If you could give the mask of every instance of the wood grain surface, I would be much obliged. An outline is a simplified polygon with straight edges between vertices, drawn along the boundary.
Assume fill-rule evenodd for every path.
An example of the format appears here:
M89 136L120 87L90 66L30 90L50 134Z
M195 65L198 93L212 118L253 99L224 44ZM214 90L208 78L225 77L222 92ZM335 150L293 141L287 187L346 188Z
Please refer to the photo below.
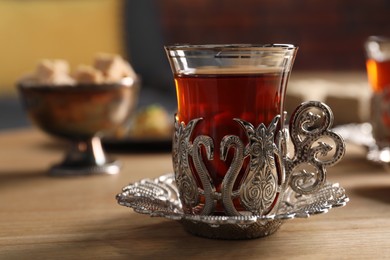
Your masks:
M172 171L171 157L169 153L109 153L123 162L122 172L115 176L64 177L48 177L47 172L48 167L62 159L65 145L34 129L7 131L0 132L0 259L197 259L381 259L390 257L390 173L380 166L365 161L365 149L348 144L346 156L343 161L328 171L328 180L340 183L346 190L351 201L343 208L333 209L326 214L303 219L289 220L274 234L269 237L251 240L235 241L214 240L196 237L185 232L179 223L161 218L153 218L135 213L130 209L117 205L115 196L126 184L148 177L152 178Z

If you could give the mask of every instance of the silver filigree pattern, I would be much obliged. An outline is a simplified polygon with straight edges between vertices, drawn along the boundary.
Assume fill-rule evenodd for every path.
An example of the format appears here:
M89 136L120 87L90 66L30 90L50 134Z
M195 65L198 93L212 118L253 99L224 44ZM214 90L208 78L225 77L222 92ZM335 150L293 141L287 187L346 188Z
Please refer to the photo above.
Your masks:
M344 190L336 184L326 182L326 168L335 165L345 154L345 144L342 138L330 130L333 122L333 115L329 107L321 102L311 101L301 104L292 115L287 129L278 114L267 127L263 122L256 127L249 122L237 118L233 119L245 132L247 140L241 140L237 135L225 135L220 144L215 144L213 139L206 135L193 136L195 127L202 118L193 119L186 125L182 122L175 121L175 132L173 140L173 155L174 175L166 175L154 180L145 180L125 187L122 193L117 196L118 202L122 205L134 208L137 212L149 214L153 216L161 216L181 221L185 228L192 233L208 237L231 239L251 238L268 235L277 230L284 220L296 217L307 217L313 214L324 213L333 207L346 205L348 199ZM214 147L220 145L220 159L226 162L228 153L233 156L218 193L204 160L214 161ZM218 204L222 205L225 215L214 214ZM236 191L234 188L242 170L246 171ZM293 149L288 149L291 143Z
M234 148L235 150L234 156L231 164L222 182L221 188L222 198L222 205L223 203L225 213L232 216L237 215L241 215L236 209L233 202L233 187L236 180L242 167L244 160L244 146L242 142L238 136L228 135L222 139L220 148L221 152L221 159L225 161L227 157L228 151L230 148Z
M345 148L344 143L340 136L330 130L333 120L332 112L328 106L320 102L311 101L301 104L293 114L289 125L290 135L282 125L279 114L274 118L268 127L261 123L256 127L249 122L239 119L234 119L245 131L249 143L244 146L243 141L238 136L228 135L223 138L220 144L220 159L226 161L227 154L230 149L234 149L233 158L222 182L220 194L216 189L201 155L201 147L203 146L206 153L207 160L213 160L214 152L214 144L212 138L206 135L192 136L193 131L197 124L202 118L193 119L186 125L182 122L175 121L176 129L173 146L173 160L176 178L185 211L205 215L213 214L218 200L221 203L226 214L232 216L236 216L248 213L239 211L233 201L238 196L241 207L253 214L263 215L270 214L277 210L279 193L289 188L300 194L308 194L318 189L326 182L326 167L332 166L340 160L344 154ZM238 177L246 157L249 157L249 165L238 191L232 190ZM287 154L286 145L290 136L295 151L291 159ZM201 183L197 183L195 176L198 176ZM193 170L190 165L190 160L194 166ZM334 143L335 148L330 144L328 142ZM333 156L328 155L333 151ZM193 143L190 138L194 138Z
M180 191L184 210L188 213L198 213L202 215L212 214L215 207L215 199L214 201L215 188L206 167L203 162L200 150L203 145L206 150L207 159L212 161L214 152L214 146L211 138L203 135L197 136L193 142L190 140L192 132L198 122L203 119L199 118L190 121L187 126L183 122L179 123L178 120L175 120L175 132L173 140L173 165L174 165L176 181ZM192 172L189 161L191 158L196 172L200 179L203 189L199 192L200 189ZM204 197L204 205L201 205L200 200L200 196L202 193ZM200 207L201 209L200 213L198 212Z
M274 214L262 215L220 216L186 214L179 199L180 195L175 180L174 174L167 174L154 179L145 179L127 186L122 189L124 190L115 197L120 205L132 208L138 213L147 214L153 217L163 217L181 222L187 231L205 237L229 239L243 239L266 236L276 231L285 220L296 218L305 218L314 215L328 212L331 208L344 206L349 200L345 193L345 190L337 184L333 184L328 182L315 192L309 195L305 195L297 193L292 189L288 188L280 199L280 206Z
M251 123L239 119L235 119L246 131L249 142L245 150L245 156L250 156L249 173L241 187L240 194L241 202L246 209L254 214L263 215L269 211L277 195L277 187L278 175L276 167L275 155L281 156L277 145L275 143L275 133L280 117L277 115L271 123L268 128L264 124L260 124L256 129ZM282 169L281 165L279 165L278 169Z
M201 146L204 146L208 160L213 160L213 154L214 145L211 137L203 135L198 136L191 142L192 133L198 122L202 120L201 118L195 119L190 121L187 126L183 123L175 122L176 130L174 137L173 148L173 162L178 185L185 211L206 215L213 214L215 209L217 200L221 200L225 213L230 216L241 215L234 204L235 194L240 193L240 202L245 209L253 214L265 214L270 211L277 195L278 187L278 174L277 169L284 169L280 163L281 153L275 143L275 135L280 116L276 116L267 128L264 124L260 124L256 129L251 123L238 119L234 119L245 131L249 142L245 148L243 142L238 136L232 135L228 135L223 138L220 145L220 159L226 161L227 156L229 149L234 149L234 153L232 161L226 173L221 185L221 193L217 192L206 166L203 161L201 154ZM234 191L233 188L237 178L243 165L244 159L250 156L248 173L239 191ZM198 185L194 177L196 173L198 175L202 185ZM195 173L191 172L190 159L193 162ZM204 195L204 200L200 202L199 195ZM276 167L276 161L280 164Z
M341 160L345 152L345 144L342 138L337 134L329 130L333 123L333 116L332 112L328 106L322 102L310 101L302 104L297 108L292 116L289 127L291 140L294 147L294 156L291 158L285 157L286 181L283 188L291 187L295 192L303 194L308 194L313 192L320 188L325 182L326 178L326 167L332 166ZM320 140L332 141L335 147L325 142ZM333 155L329 157L328 155L330 151L334 151Z
M175 124L175 133L173 139L172 155L175 175L175 177L180 195L181 200L184 202L184 205L188 205L183 208L186 213L193 213L192 209L199 204L199 195L196 181L190 169L189 156L192 152L192 145L190 139L192 131L196 124L200 119L190 121L186 127L184 123L179 123L176 119Z
M215 188L209 173L202 159L201 152L201 146L204 146L206 150L206 155L208 160L213 160L213 143L212 139L207 136L201 135L196 137L193 143L192 156L194 164L195 169L201 181L203 189L203 193L205 200L203 207L200 213L202 215L208 215L213 213L215 208L215 199L214 201Z

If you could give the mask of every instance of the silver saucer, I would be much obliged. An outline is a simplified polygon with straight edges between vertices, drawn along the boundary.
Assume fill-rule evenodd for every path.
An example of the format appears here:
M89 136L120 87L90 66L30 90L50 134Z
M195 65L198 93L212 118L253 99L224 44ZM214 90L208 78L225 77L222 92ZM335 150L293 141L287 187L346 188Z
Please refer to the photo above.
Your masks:
M372 124L365 122L367 123L354 123L343 125L338 126L331 129L336 133L343 137L346 142L361 146L367 149L366 159L371 162L379 164L384 165L387 170L389 170L390 164L390 147L379 148L373 136L372 129Z
M281 203L275 214L262 216L254 215L228 216L221 216L189 215L183 213L182 207L174 178L174 174L167 174L154 179L144 179L124 187L122 192L115 197L120 205L132 208L136 212L143 214L147 214L153 217L163 217L174 220L179 221L187 231L193 234L209 238L228 239L247 239L266 236L271 234L276 231L285 220L296 218L306 218L312 215L326 213L332 208L344 206L349 200L345 193L345 190L337 184L327 182L317 191L311 194L307 195L298 194L291 189L285 191Z

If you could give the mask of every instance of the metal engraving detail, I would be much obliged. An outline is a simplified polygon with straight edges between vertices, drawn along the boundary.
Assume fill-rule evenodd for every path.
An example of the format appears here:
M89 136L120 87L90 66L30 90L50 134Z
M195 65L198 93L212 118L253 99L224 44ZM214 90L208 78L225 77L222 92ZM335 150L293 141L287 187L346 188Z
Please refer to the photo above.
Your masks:
M190 142L191 133L196 124L200 119L195 120L191 120L186 127L183 123L179 124L176 120L175 125L175 133L173 137L172 154L175 176L178 188L180 192L180 197L184 204L189 206L183 208L185 213L193 213L191 209L199 204L199 194L196 181L194 177L191 172L189 161L189 154L192 154L192 146Z
M286 156L284 163L286 171L286 181L282 190L291 187L296 193L308 194L317 190L326 182L326 167L332 166L341 160L345 152L345 144L342 138L337 134L329 130L333 123L333 115L331 109L325 104L321 102L311 101L302 104L296 109L292 116L289 127L290 131L290 136L294 149L294 156L290 158ZM333 150L333 154L329 153Z
M228 135L222 139L220 148L221 152L221 159L225 161L227 157L228 151L229 149L234 148L235 151L233 159L231 164L222 182L221 188L222 198L222 202L224 209L225 213L232 216L237 215L241 215L236 209L233 202L233 187L244 161L244 146L242 142L238 136Z
M275 142L275 133L280 117L276 116L269 126L268 129L264 124L260 124L256 129L251 123L238 119L235 119L246 131L248 137L249 143L245 149L244 156L250 156L249 173L240 190L240 198L242 203L247 210L254 214L262 215L268 212L272 205L276 197L278 189L278 175L277 168L282 169L282 165L276 166L277 161L280 165L281 152ZM276 155L278 160L274 160Z
M199 214L204 215L214 214L216 202L220 200L227 215L236 216L243 214L236 209L233 201L239 193L240 202L245 209L253 214L263 215L269 212L277 196L278 188L278 169L283 169L281 162L282 155L275 141L279 142L279 138L275 138L276 129L281 117L277 115L267 128L263 123L256 128L250 123L240 119L234 119L245 131L249 142L245 147L242 140L238 136L228 135L223 138L220 145L220 159L226 161L228 150L235 149L232 161L221 184L221 192L217 192L209 173L202 159L201 146L205 148L207 160L213 160L214 152L214 145L211 137L203 135L197 136L191 143L192 132L201 118L191 120L187 126L182 122L175 121L175 132L173 142L173 161L177 183L183 203L183 207L186 213L195 213L201 209ZM238 191L232 190L246 157L250 157L249 162L249 169L246 178ZM196 185L196 173L199 177L202 185ZM195 173L191 171L190 160L194 166ZM205 200L199 199L202 194ZM280 165L276 168L276 162Z
M175 121L175 131L173 139L173 157L174 175L166 175L154 180L145 180L125 187L122 193L117 195L118 204L131 207L136 211L154 216L160 216L181 221L187 230L193 233L208 237L231 239L252 238L271 234L282 224L283 220L298 217L307 217L313 214L324 213L333 207L343 206L349 201L342 187L326 182L326 168L335 165L345 154L345 144L340 136L330 130L333 122L333 114L329 107L321 102L310 101L300 104L291 117L288 129L277 115L268 126L261 124L256 127L250 123L238 118L233 119L245 132L247 139L245 141L234 135L225 135L220 143L216 145L211 137L204 135L192 136L197 123L203 118L192 119L186 126L183 122ZM218 192L205 164L204 160L214 160L214 148L220 146L220 160L226 161L228 152L233 157ZM234 191L236 181L245 164L245 174ZM225 215L215 214L217 205L222 205Z
M175 121L175 132L173 142L173 161L175 176L185 212L193 214L209 215L214 213L217 202L221 204L226 215L237 216L250 213L260 215L273 214L279 203L282 193L289 188L300 194L309 194L317 190L326 182L326 167L332 166L340 160L344 154L345 146L340 136L330 130L333 120L332 112L328 106L320 102L310 101L300 105L293 114L289 126L289 131L282 126L279 115L274 118L268 127L262 123L256 127L249 122L239 119L232 119L245 130L249 142L245 145L238 136L228 135L223 138L220 144L220 159L225 162L230 149L234 150L232 161L223 179L220 192L217 192L215 186L201 155L201 148L205 148L207 160L214 160L214 144L212 138L205 135L193 136L193 131L197 124L202 118L193 119L186 125L182 122ZM244 162L249 156L249 165L244 178L238 190L232 190ZM293 156L289 157L287 153L287 144L290 137L293 148ZM240 205L246 210L238 210L233 201L238 197Z
M183 123L179 123L176 119L175 124L175 133L173 139L173 161L175 176L176 180L184 206L183 208L186 213L195 213L200 201L200 191L199 193L195 177L191 171L189 160L192 156L194 166L200 178L203 188L202 194L205 196L205 202L203 208L200 214L205 215L211 214L214 210L215 205L214 198L215 188L212 182L209 174L201 158L200 151L201 146L205 147L208 160L213 160L213 143L210 137L201 135L196 137L192 144L190 140L191 134L197 122L201 120L201 118L190 121L187 126Z
M315 192L307 195L299 194L290 188L285 191L280 201L278 209L274 214L262 215L221 216L211 215L202 215L186 214L179 199L180 195L175 180L174 174L167 174L154 179L146 179L127 185L116 197L119 204L131 208L135 211L142 214L147 214L153 217L163 217L181 222L186 230L194 234L210 238L231 239L244 239L267 236L276 231L285 220L296 218L306 218L310 216L328 212L331 208L344 206L349 200L344 189L337 184L333 184L328 182Z

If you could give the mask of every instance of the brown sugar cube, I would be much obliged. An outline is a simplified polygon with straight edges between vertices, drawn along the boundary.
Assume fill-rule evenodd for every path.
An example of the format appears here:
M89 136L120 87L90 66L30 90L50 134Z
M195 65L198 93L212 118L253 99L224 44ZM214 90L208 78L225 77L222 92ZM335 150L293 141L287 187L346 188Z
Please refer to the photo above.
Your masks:
M52 85L69 84L73 84L74 80L69 76L69 67L68 63L64 60L56 59L58 60L52 60L46 59L39 62L36 68L35 73L33 76L35 79L37 84Z
M94 67L98 70L102 72L104 77L106 81L111 82L118 81L125 77L129 77L136 78L136 74L128 62L127 62L119 55L103 54L99 54L96 58L94 63Z
M102 72L96 69L91 66L83 65L79 65L74 74L74 79L80 84L101 84L105 81L103 77Z
M64 60L54 60L44 59L39 62L36 69L36 74L38 77L47 78L54 76L52 75L64 74L68 74L69 72L69 67L68 63Z

